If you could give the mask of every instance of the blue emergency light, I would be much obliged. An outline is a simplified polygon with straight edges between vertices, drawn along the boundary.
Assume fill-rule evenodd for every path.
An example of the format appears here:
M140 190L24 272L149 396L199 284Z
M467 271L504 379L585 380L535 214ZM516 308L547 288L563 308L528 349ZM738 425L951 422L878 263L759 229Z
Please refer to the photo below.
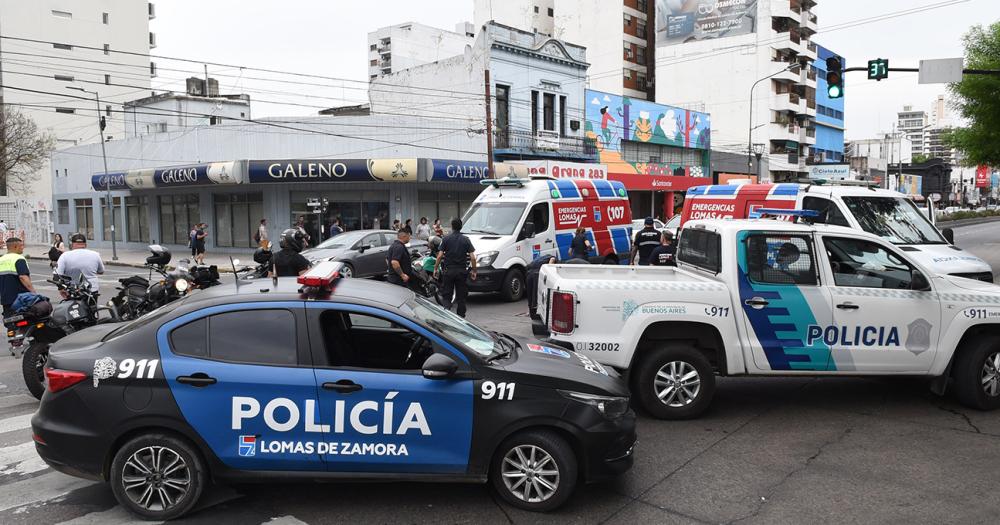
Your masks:
M749 218L753 219L769 217L780 217L811 218L819 218L819 211L811 210L777 209L759 208L761 209L754 210L749 214Z

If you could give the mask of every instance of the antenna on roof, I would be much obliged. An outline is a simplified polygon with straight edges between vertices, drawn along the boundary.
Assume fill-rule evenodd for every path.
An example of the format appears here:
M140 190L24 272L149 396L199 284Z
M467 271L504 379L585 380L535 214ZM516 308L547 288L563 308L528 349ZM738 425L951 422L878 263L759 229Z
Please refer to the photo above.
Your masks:
M231 255L229 258L232 267L235 280L236 290L238 291L240 283L239 275L235 266L239 263L238 259L234 260Z

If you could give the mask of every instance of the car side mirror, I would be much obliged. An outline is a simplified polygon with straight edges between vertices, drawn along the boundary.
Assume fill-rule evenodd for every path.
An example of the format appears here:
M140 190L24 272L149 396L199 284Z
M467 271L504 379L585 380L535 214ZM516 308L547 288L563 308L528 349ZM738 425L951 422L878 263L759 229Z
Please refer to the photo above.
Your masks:
M924 274L918 270L914 269L915 270L911 270L911 274L910 289L916 291L930 291L930 284Z
M950 244L954 244L954 232L952 228L944 228L941 233L944 237Z
M422 367L422 373L425 378L430 379L445 379L454 375L458 368L457 363L449 356L439 353L435 353L428 357L425 361Z
M363 253L368 250L372 248L372 245L368 244L362 244L364 245L360 245L356 248L359 252Z
M520 239L524 239L531 238L536 234L534 224L532 221L526 221L522 227L519 237Z

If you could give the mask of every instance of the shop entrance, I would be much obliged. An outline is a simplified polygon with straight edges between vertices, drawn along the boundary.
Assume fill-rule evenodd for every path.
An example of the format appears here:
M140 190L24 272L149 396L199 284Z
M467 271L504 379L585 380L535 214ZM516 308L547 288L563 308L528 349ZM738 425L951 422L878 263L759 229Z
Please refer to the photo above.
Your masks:
M294 225L299 217L303 217L306 231L312 240L311 245L315 245L329 236L330 227L335 219L339 217L345 232L364 229L385 229L390 226L389 213L389 191L356 190L352 191L317 192L291 192L291 215L289 225ZM327 204L325 213L318 208L308 206L308 202L313 199L326 200ZM282 229L289 226L281 225Z

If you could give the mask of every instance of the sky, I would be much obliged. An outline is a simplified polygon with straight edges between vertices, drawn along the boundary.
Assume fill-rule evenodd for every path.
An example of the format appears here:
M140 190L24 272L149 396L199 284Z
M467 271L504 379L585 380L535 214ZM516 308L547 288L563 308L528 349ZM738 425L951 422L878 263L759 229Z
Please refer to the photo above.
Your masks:
M156 20L151 21L151 31L156 32L158 46L150 52L155 55L334 77L345 81L303 77L300 82L319 85L303 85L289 76L210 65L208 74L219 79L223 93L248 91L254 103L254 117L315 114L320 108L366 101L368 48L367 33L387 25L413 21L452 30L457 22L472 20L472 0L377 0L362 2L343 0L285 0L278 2L235 0L158 0ZM962 35L974 24L987 24L1000 20L1000 0L970 0L946 7L842 29L836 26L939 2L943 0L819 0L816 8L820 31L812 40L845 57L848 66L865 66L868 59L889 58L891 67L918 67L920 59L962 57ZM848 139L868 138L890 130L904 104L927 110L935 96L946 93L946 85L918 85L915 73L890 73L890 78L881 82L868 81L864 72L847 74L845 90L846 135ZM152 80L155 89L183 89L183 77L205 74L200 64L154 58L160 68L160 76ZM266 104L261 101L288 102L296 105ZM262 78L279 78L283 82L267 82Z

